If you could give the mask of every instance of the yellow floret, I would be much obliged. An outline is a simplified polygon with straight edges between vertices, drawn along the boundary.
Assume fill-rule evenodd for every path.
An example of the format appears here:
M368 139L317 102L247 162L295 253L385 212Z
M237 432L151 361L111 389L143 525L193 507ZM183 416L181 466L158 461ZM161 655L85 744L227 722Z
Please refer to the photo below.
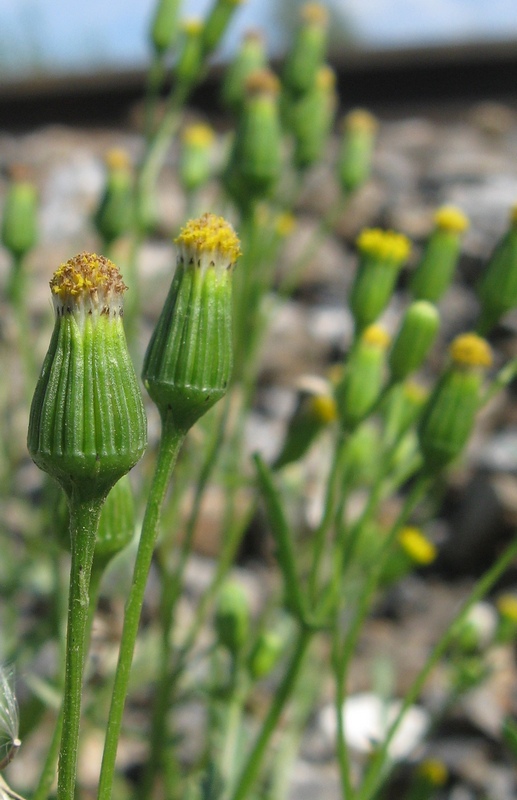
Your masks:
M188 145L203 147L208 147L213 143L215 136L213 129L208 125L201 123L196 123L188 126L183 130L182 137L183 142Z
M427 398L429 394L426 388L411 380L409 380L404 383L403 390L406 397L415 404L422 404Z
M199 18L188 18L183 21L181 26L184 33L190 36L194 36L200 34L203 28L203 21Z
M329 424L335 421L338 416L336 403L333 397L326 395L317 395L310 398L309 403L310 410L314 417L324 424Z
M184 248L188 259L197 260L201 255L206 254L222 260L226 263L233 264L241 254L239 239L231 225L223 218L207 212L202 217L188 222L174 241L177 245Z
M466 215L459 209L453 206L443 206L437 210L434 217L435 224L438 229L459 234L464 232L469 226L469 221Z
M301 9L301 18L306 24L313 25L313 24L325 26L328 22L328 12L324 7L324 6L318 3L308 3Z
M506 593L499 597L496 604L499 614L506 619L517 624L517 595Z
M343 126L344 130L362 132L372 134L376 132L378 128L378 121L371 113L363 109L359 108L351 111L343 118Z
M324 90L329 90L334 88L336 81L336 77L335 73L333 69L327 65L322 65L318 70L316 74L316 85L319 89Z
M105 294L111 292L122 294L127 288L123 282L119 270L110 260L96 254L83 252L60 266L55 272L50 282L51 292L62 300L77 300L84 296L92 296L100 291Z
M427 780L431 785L439 787L444 786L448 779L448 771L446 765L440 760L431 758L422 761L417 770L419 776Z
M456 366L479 367L490 367L492 363L492 355L490 347L486 340L474 333L467 333L458 336L453 341L450 347L450 355L453 362Z
M271 95L276 97L280 89L280 82L276 75L270 69L256 69L248 76L245 82L245 91L248 96L252 96L260 94Z
M383 350L387 349L390 344L391 338L387 331L379 325L375 324L372 324L365 329L361 337L363 342L367 344L376 346Z
M390 230L386 231L381 229L376 228L374 229L364 229L360 234L356 242L358 250L363 255L398 266L406 260L409 255L411 246L408 238L402 234Z
M130 161L128 153L123 148L112 148L106 153L105 160L106 165L110 171L129 169L130 165Z
M416 564L427 565L431 563L435 560L437 553L435 546L428 540L418 528L414 527L404 527L400 533L398 539L400 545L404 551Z

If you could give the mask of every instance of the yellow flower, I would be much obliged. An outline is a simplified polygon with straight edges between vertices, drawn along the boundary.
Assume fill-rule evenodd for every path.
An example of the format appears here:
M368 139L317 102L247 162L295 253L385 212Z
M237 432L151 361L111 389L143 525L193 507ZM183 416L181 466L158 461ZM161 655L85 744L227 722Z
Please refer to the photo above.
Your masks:
M427 565L433 562L437 555L436 547L430 542L418 528L409 526L402 529L398 537L398 541L403 550L411 559L415 563L421 565Z
M490 367L492 363L492 356L490 347L486 340L474 333L465 333L455 338L450 347L450 355L453 362L456 366L475 367Z
M443 206L437 210L434 217L436 228L453 233L462 233L469 227L469 221L466 215L459 209L453 206Z
M375 228L373 229L365 229L360 233L356 243L357 247L361 254L383 261L390 262L397 266L406 260L409 255L411 246L408 238L402 234L392 231Z

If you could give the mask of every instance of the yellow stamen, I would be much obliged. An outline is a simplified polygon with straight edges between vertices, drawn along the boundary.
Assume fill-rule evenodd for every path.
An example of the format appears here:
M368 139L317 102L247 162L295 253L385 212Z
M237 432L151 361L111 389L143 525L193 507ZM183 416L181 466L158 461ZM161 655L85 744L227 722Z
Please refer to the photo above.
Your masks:
M366 110L358 108L351 111L344 117L343 122L344 130L351 131L362 132L370 134L374 134L378 128L378 121L371 113Z
M358 249L362 255L366 256L398 266L406 260L409 255L411 246L408 238L402 234L393 231L377 229L365 229L360 233L356 243Z
M437 555L436 547L428 540L418 528L409 526L402 529L398 537L398 542L404 551L416 564L427 565L433 562Z
M106 153L105 160L107 168L111 171L129 169L130 165L130 161L128 153L123 148L112 148Z
M469 221L466 215L459 209L453 206L443 206L437 210L434 217L435 224L438 229L459 234L464 232L469 226Z
M473 333L465 333L455 338L450 347L450 356L455 365L459 366L476 367L490 367L492 363L492 355L490 347L486 340Z
M276 75L271 71L267 69L258 69L249 74L245 82L245 90L248 96L252 96L262 94L277 96L280 89L280 83Z
M390 336L384 328L376 324L372 324L365 329L362 335L362 341L370 345L376 346L383 350L388 348L391 340Z
M189 36L195 36L200 34L203 28L203 21L198 18L189 18L182 21L182 26L181 26L184 33Z
M64 301L70 299L75 301L84 296L93 296L99 292L106 294L111 293L122 294L127 288L123 282L121 275L117 267L105 257L90 253L83 252L60 266L55 272L50 282L51 292Z
M517 596L509 593L505 593L498 598L496 604L499 614L506 619L517 624Z
M304 23L311 25L315 25L326 26L328 22L328 12L320 3L308 3L301 9L301 17Z
M213 143L215 136L213 129L208 125L201 123L196 123L188 126L183 130L182 137L183 142L188 145L203 147L208 147Z
M310 398L309 403L309 408L314 417L324 424L329 424L335 421L338 416L336 403L333 397L324 395L317 395Z
M203 253L216 259L218 258L232 265L241 254L239 239L231 225L223 218L207 212L202 217L188 222L174 241L177 245L185 249L185 254L188 260L197 260Z
M336 81L336 77L335 73L333 69L327 65L322 65L318 70L316 76L316 85L319 89L324 90L329 90L335 87Z

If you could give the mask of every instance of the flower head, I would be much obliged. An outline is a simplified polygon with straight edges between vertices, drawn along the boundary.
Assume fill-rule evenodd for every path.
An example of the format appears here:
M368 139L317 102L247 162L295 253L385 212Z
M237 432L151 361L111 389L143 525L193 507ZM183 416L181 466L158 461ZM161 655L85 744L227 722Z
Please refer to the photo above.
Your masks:
M407 526L401 530L398 540L400 546L413 562L419 565L427 565L431 563L435 560L437 553L436 547L425 537L421 530L415 527Z
M185 263L209 264L211 266L223 265L228 269L234 266L241 253L239 240L231 225L223 218L207 212L200 219L190 220L184 227L173 242L178 246L180 257Z
M357 247L361 255L396 266L400 265L408 258L411 247L409 239L404 235L390 230L386 231L381 229L376 228L374 229L364 229L360 234L356 242Z
M448 206L446 205L441 207L435 212L434 219L435 224L438 229L459 234L464 232L469 226L469 221L466 215L459 209L453 206Z
M450 347L450 354L453 364L459 367L490 367L492 363L492 355L490 347L486 340L474 333L466 333L455 338Z

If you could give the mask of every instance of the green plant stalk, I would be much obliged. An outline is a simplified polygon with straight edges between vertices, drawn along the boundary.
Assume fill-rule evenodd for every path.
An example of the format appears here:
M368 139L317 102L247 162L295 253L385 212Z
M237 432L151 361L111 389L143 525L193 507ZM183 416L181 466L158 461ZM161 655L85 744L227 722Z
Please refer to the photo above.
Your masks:
M339 641L338 615L336 613L336 622L333 635L333 666L336 682L337 746L339 767L344 796L351 797L350 790L351 784L349 756L342 710L345 698L349 667L376 589L384 564L397 535L424 494L429 481L428 473L422 471L416 479L412 489L409 493L397 518L389 532L359 597L357 610L350 626L342 642Z
M379 780L382 776L388 753L389 746L407 710L417 699L431 672L447 649L454 636L453 626L465 620L471 608L485 596L512 563L517 555L517 536L490 568L477 582L454 620L436 644L426 662L416 677L404 698L399 711L391 725L381 746L371 762L357 800L372 800L379 789Z
M245 704L249 691L249 681L241 657L233 660L232 669L230 695L226 700L226 723L222 745L219 749L220 755L220 770L224 784L223 797L229 797L235 783L238 751L242 741L242 724Z
M70 526L72 553L68 607L65 676L63 703L63 725L59 756L57 800L73 800L75 794L83 678L84 666L87 652L88 634L89 589L97 527L104 498L84 500L77 490L69 498Z
M262 765L266 750L271 738L277 727L280 717L289 698L295 689L298 677L314 633L314 631L305 627L300 627L291 659L287 666L283 679L276 691L268 712L256 740L237 781L237 784L231 796L231 800L246 800L257 778Z
M179 451L185 436L185 431L177 429L174 425L171 413L167 411L162 420L162 434L156 467L149 495L142 527L142 531L134 567L132 584L126 605L123 629L108 721L100 777L98 795L99 800L109 800L111 796L118 742L129 681L134 648L137 636L147 579L160 527L160 514L166 492Z
M150 64L144 106L144 134L146 141L150 141L152 137L154 129L158 103L166 72L164 53L155 53Z

